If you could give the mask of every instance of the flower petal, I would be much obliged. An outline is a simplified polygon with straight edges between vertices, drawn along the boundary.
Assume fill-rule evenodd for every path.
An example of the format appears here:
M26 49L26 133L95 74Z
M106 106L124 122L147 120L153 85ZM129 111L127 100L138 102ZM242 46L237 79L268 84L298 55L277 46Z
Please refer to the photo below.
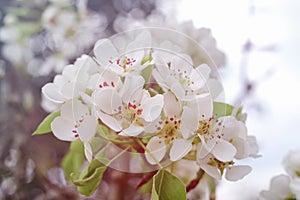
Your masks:
M98 40L95 45L93 50L96 57L99 63L104 66L110 64L110 61L118 56L118 54L117 50L113 44L109 39L100 39L102 40Z
M91 146L88 142L84 142L84 147L85 157L87 158L88 162L91 162L93 158L93 154Z
M206 173L212 177L217 180L221 180L221 174L219 170L215 167L207 164L201 164L200 166Z
M232 161L237 151L235 147L230 143L222 139L221 139L217 141L211 153L219 160L223 162Z
M79 125L78 129L78 133L81 140L87 142L95 135L97 126L98 123L96 118L94 116L88 115L90 116L85 117L80 125Z
M163 139L160 138L156 136L155 136L151 138L146 147L149 151L150 152L145 152L145 156L148 162L153 165L158 164L157 162L159 162L162 160L166 153L166 145Z
M203 93L205 94L197 95L193 96L193 99L188 102L188 106L195 112L193 113L197 113L197 116L196 116L199 121L208 119L212 116L213 112L213 101L211 97L208 93Z
M42 92L45 97L51 101L55 103L63 103L65 99L59 91L60 91L60 88L56 85L52 83L48 83L42 87Z
M144 128L140 126L136 126L131 124L129 127L123 130L119 133L119 135L124 136L137 136L144 131Z
M192 135L198 127L198 121L196 115L193 111L193 110L186 106L183 109L183 111L181 121L180 130L184 138L186 139Z
M136 102L140 102L143 94L143 88L145 81L143 77L141 76L126 76L122 90L120 93L122 97L123 102L126 104L127 104L134 101Z
M166 115L167 116L172 117L170 116L175 116L179 117L181 113L181 106L180 102L172 92L168 91L169 92L164 93L164 111Z
M172 58L171 65L171 69L175 71L176 72L182 72L186 74L187 75L191 74L190 73L193 69L193 62L190 56L186 54L178 54Z
M183 139L175 139L173 142L172 146L170 150L170 160L172 161L176 161L182 158L187 154L188 154L192 147L191 141L190 141Z
M66 141L73 141L76 139L75 135L72 131L73 129L75 130L74 124L76 124L70 120L71 119L60 117L61 116L57 117L56 117L51 124L51 129L55 137L56 137L61 140Z
M240 165L238 166L232 166L228 168L227 168L225 177L226 177L227 180L232 181L236 181L241 179L245 176L251 172L252 168L249 166L244 165Z
M118 132L122 130L121 122L117 120L109 115L102 113L104 112L98 111L97 114L103 123L110 127L113 130L117 132Z
M198 89L202 88L207 82L207 80L209 77L210 72L211 70L209 66L205 64L203 64L199 66L191 72L190 77L191 80L194 84L191 85L191 88L195 90Z
M109 87L100 90L96 90L93 94L93 99L96 105L104 112L108 114L114 114L118 112L119 105L120 106L122 106L122 102L121 98L114 88Z
M151 97L142 102L141 106L142 110L143 108L141 116L145 121L150 122L154 121L156 119L160 116L163 106L163 95L158 94L153 97Z
M272 178L270 186L270 190L274 192L280 199L284 199L285 198L289 195L290 191L289 185L290 183L290 177L286 175L279 175L277 176Z

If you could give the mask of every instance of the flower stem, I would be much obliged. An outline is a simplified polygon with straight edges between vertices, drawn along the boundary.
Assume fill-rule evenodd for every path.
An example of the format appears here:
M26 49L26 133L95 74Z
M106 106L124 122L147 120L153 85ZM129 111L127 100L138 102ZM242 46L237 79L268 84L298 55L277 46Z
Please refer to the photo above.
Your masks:
M163 169L163 167L160 163L160 162L157 161L157 160L149 150L150 149L146 149L148 148L142 143L144 142L142 142L138 139L136 139L136 142L147 152L156 163L159 167L161 169Z

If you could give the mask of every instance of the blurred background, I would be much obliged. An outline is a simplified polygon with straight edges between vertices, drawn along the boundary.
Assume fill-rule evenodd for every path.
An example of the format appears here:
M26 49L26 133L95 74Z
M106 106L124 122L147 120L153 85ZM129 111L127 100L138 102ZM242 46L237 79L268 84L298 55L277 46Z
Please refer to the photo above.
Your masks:
M215 62L222 78L227 102L234 104L242 103L248 115L247 124L249 133L257 137L262 157L243 161L253 167L253 171L241 181L235 182L222 181L217 188L217 200L252 199L257 199L259 192L268 188L271 177L284 172L281 162L283 157L291 150L299 149L300 133L299 123L300 117L300 86L298 82L300 75L300 39L299 14L300 4L297 0L282 1L278 0L230 0L226 1L160 0L88 0L84 1L66 0L0 0L0 7L0 118L0 199L84 199L76 193L76 189L66 184L59 166L62 158L68 150L68 143L59 141L50 134L32 137L32 133L51 108L42 104L40 89L46 83L52 80L55 75L61 71L63 66L74 61L79 55L90 52L95 41L122 31L144 26L166 27L183 32L195 40L206 49ZM99 190L94 196L86 199L118 199L109 189L114 182L125 177L117 172L110 172L104 179ZM127 188L127 193L133 192L135 187ZM148 199L146 195L134 199Z

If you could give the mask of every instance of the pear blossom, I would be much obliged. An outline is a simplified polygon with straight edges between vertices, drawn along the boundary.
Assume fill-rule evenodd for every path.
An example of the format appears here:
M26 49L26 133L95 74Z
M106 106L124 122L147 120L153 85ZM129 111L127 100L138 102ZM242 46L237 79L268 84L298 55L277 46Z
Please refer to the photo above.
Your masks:
M250 166L244 165L235 165L234 161L230 161L224 162L219 160L211 154L207 154L204 158L200 159L197 158L197 162L200 167L209 175L214 178L220 181L222 176L225 172L225 176L227 180L232 181L236 181L243 178L245 176L250 173L252 169Z
M299 150L297 151L291 151L284 157L283 162L283 166L284 166L287 173L292 177L300 177L300 152Z
M54 108L58 106L67 101L80 96L80 92L85 92L86 88L89 78L89 70L97 67L96 63L87 55L83 55L73 64L65 66L62 74L59 74L54 77L53 83L48 83L42 87L42 93L45 99L44 101L44 105L49 108L49 105Z
M126 75L126 74L135 72L138 73L146 67L147 67L148 62L143 63L143 59L151 54L146 49L150 47L151 41L151 36L149 32L145 31L138 35L133 41L125 43L122 47L117 48L112 40L106 39L98 40L94 47L94 53L96 58L100 65L104 66L108 65L111 70L122 76ZM125 46L125 51L124 49Z
M124 17L124 15L118 16L114 23L115 29L119 32L125 31L131 28L131 29L149 27L163 28L167 28L186 35L188 37L179 39L178 41L178 37L171 35L156 34L154 39L158 41L169 42L176 44L177 47L172 49L173 52L178 52L185 53L191 56L196 64L208 63L210 67L213 63L218 67L224 66L226 59L225 53L218 48L216 40L213 36L211 29L205 28L196 28L192 21L179 22L173 19L169 19L169 17L158 15L157 13L153 13L144 19L141 18L137 19L129 15ZM193 44L197 41L197 45Z
M221 117L216 120L212 117L208 120L199 122L199 128L197 131L198 136L202 140L198 147L197 156L197 162L201 168L214 178L220 179L223 172L225 168L227 169L225 177L229 180L235 181L243 177L251 171L251 167L245 166L234 165L234 159L240 160L246 158L250 156L257 157L256 153L256 149L251 148L250 144L251 145L257 146L256 141L252 137L247 135L247 131L246 127L243 122L236 120L236 118L232 116L224 116L226 117Z
M87 106L79 101L74 99L66 102L62 105L61 109L61 115L55 118L51 124L51 129L54 135L59 139L65 141L74 141L80 139L84 144L86 158L90 161L92 160L92 150L89 142L96 132L96 128L98 123L96 117L90 113L88 106Z
M296 177L298 178L293 178L291 181L290 186L289 184L291 192L296 196L296 199L300 199L300 178Z
M136 76L126 76L122 89L118 91L112 84L111 87L104 87L100 89L95 91L92 95L95 106L96 112L101 121L109 127L120 135L127 136L137 136L143 132L153 131L148 129L152 123L156 123L156 119L160 116L163 105L163 96L159 94L151 97L148 91L143 88L145 81L142 76Z
M292 193L290 188L289 186L291 181L289 176L285 175L282 174L272 178L271 181L269 190L265 190L261 192L260 193L259 199L262 200L273 200L292 199L296 199Z
M186 113L185 111L186 107L182 108L181 102L177 101L175 95L170 92L166 92L164 95L164 112L165 118L159 122L162 124L162 127L158 127L156 136L152 137L148 143L146 147L149 151L145 153L146 158L150 164L156 164L161 161L164 157L167 151L167 147L171 145L169 155L171 161L176 161L184 157L192 148L192 139L193 141L192 133L188 131L184 132L187 134L182 134L181 129L181 124L183 123L187 124L193 122L187 121L191 118L187 117L181 113Z
M170 90L181 100L189 99L190 98L194 98L195 94L200 94L200 90L204 87L209 77L210 69L206 64L201 65L194 69L192 64L193 64L192 60L190 56L184 54L173 57L172 61L168 64L165 60L158 55L158 53L154 53L153 57L155 61L156 69L153 69L153 76L157 83L162 87L164 91Z

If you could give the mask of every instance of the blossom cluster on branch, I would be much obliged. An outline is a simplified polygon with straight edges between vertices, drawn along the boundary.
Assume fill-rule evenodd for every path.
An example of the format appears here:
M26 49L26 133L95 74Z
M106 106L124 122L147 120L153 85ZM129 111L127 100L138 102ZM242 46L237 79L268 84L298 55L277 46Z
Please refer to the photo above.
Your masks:
M97 187L107 166L117 169L134 173L144 173L159 170L153 177L152 198L156 195L161 196L158 182L165 177L169 177L173 184L178 184L185 197L185 185L167 170L168 166L183 159L194 161L198 166L201 177L204 173L219 181L224 173L227 180L234 181L241 179L251 171L251 166L237 164L239 160L257 156L258 150L255 137L248 135L245 123L246 118L240 107L234 107L221 101L223 95L222 84L216 76L211 74L215 66L209 65L203 62L196 65L191 56L178 48L175 41L167 40L175 37L180 42L184 36L166 29L143 29L117 35L109 39L102 39L96 42L91 55L83 55L72 64L65 66L61 74L56 75L52 83L48 83L42 88L43 106L49 111L53 111L40 125L34 134L41 134L51 131L58 139L83 144L85 158L91 163L85 172L79 176L73 176L79 173L74 171L70 174L66 174L78 187L78 191L88 196ZM95 172L99 180L90 182L96 178ZM163 34L165 39L161 40Z
M104 35L104 31L107 26L107 19L100 13L96 13L87 8L87 0L80 0L73 4L71 0L60 1L50 0L47 2L41 2L34 4L29 2L27 6L22 5L21 7L8 9L7 14L4 19L4 25L0 30L0 41L4 43L2 50L3 57L11 63L15 67L26 71L35 76L48 76L50 72L61 73L64 66L84 52L89 51L93 44L99 37Z

